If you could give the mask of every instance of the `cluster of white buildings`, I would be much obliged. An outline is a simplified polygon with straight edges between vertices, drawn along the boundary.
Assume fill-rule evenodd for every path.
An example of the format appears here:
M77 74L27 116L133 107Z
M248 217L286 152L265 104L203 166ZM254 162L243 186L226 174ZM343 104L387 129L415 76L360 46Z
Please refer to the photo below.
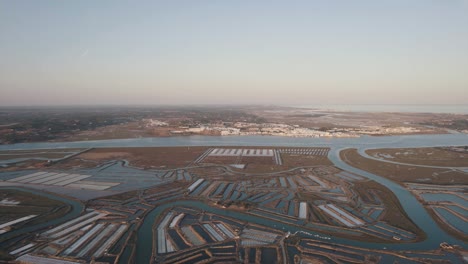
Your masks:
M188 128L184 128L184 130L177 132L194 133L200 133L212 131L217 132L223 136L238 135L269 135L278 136L301 137L358 137L358 135L354 133L347 133L340 131L322 131L283 124L269 123L262 124L248 123L236 122L232 126L210 125Z
M148 119L143 120L146 122L146 126L149 127L160 127L167 126L170 125L166 122L160 121L158 120Z
M418 128L412 127L401 127L403 126L395 127L391 127L371 126L367 126L369 127L364 127L357 129L353 130L354 132L359 134L376 135L398 134L407 134L423 132Z
M311 137L315 138L324 137L358 137L361 135L378 135L401 134L410 134L423 132L420 128L405 126L392 127L372 126L363 126L356 128L335 128L324 131L310 128L306 128L295 125L291 125L276 123L265 123L261 124L240 122L230 124L212 124L202 125L195 127L180 127L181 130L172 132L182 134L189 133L196 134L210 132L215 132L223 136L238 135L236 136L249 135L269 135L276 136L299 137Z

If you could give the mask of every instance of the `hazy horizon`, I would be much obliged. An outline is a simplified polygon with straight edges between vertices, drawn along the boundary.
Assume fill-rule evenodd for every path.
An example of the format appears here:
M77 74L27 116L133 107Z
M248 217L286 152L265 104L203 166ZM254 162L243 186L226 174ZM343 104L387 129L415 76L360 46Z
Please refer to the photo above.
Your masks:
M19 1L0 1L0 106L101 105L214 105L225 104L320 105L338 104L355 105L466 105L468 98L468 0L444 1L433 0L357 1L348 2L336 1L151 1Z
M35 110L35 109L42 110L56 109L71 110L75 109L80 111L84 109L91 111L106 109L116 109L123 110L127 108L132 109L142 108L155 109L161 108L162 109L184 109L188 108L193 109L199 109L220 108L224 107L228 108L237 109L241 107L277 107L306 108L312 111L360 112L383 112L416 113L452 114L468 114L468 105L464 104L404 104L326 104L304 105L294 105L252 104L166 104L137 104L133 105L129 104L123 104L119 105L115 104L74 105L28 105L6 106L0 106L0 109Z

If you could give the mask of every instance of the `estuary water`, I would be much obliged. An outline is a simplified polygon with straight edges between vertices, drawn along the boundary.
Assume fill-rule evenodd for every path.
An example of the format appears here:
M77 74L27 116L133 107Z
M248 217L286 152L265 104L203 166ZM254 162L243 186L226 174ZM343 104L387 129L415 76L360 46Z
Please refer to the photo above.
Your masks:
M468 105L429 105L393 104L348 104L350 105L342 104L338 105L330 104L326 105L322 104L318 104L316 105L306 105L292 106L294 107L298 107L314 109L323 110L351 112L388 112L421 113L439 113L462 114L468 114Z
M339 158L339 150L347 148L357 148L361 150L375 148L427 147L438 146L451 146L468 145L468 134L444 134L438 135L383 136L379 137L364 136L359 138L298 138L267 136L198 136L180 137L123 139L70 142L25 143L0 146L0 150L55 148L80 148L103 147L146 147L169 146L260 146L321 147L330 147L329 157L338 168L353 172L376 181L384 185L394 193L413 222L421 228L427 235L427 239L421 242L405 244L377 244L333 237L331 242L339 243L369 248L384 248L392 250L419 250L436 249L442 241L460 245L466 249L466 242L458 240L440 229L424 208L410 192L401 186L387 179L374 174L363 171L348 165ZM276 226L293 233L301 228L237 212L232 212L211 207L200 202L190 201L175 201L166 203L155 208L148 214L138 232L139 236L136 252L137 260L146 260L151 257L152 247L152 227L155 220L162 211L173 206L184 206L195 207L207 211L269 226Z
M22 143L7 145L0 145L0 150L20 150L52 148L82 148L105 147L160 147L183 146L280 146L303 147L312 147L316 146L320 147L343 148L347 147L354 148L390 148L413 147L447 146L464 145L468 145L468 134L458 133L454 134L418 135L392 136L381 136L377 137L369 136L364 136L357 138L302 138L275 136L190 136L120 139L67 142L51 142L29 143Z

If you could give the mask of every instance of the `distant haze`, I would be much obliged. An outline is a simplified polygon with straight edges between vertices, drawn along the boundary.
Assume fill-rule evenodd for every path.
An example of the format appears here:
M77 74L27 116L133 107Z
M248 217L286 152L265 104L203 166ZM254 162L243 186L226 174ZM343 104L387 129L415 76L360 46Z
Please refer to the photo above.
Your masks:
M165 1L97 1L15 0L0 2L0 106L20 105L169 104L275 104L288 105L345 104L468 104L468 0L367 0L345 1L332 0L274 1L171 0Z

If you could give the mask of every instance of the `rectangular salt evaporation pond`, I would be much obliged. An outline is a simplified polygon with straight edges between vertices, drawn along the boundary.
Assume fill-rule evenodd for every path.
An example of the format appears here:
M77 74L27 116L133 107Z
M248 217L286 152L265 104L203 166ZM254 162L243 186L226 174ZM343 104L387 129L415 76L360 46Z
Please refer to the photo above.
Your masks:
M180 221L185 215L184 213L180 213L180 214L173 218L172 222L170 223L169 228L174 228L178 225Z
M258 230L254 229L249 229L245 228L242 232L241 236L244 240L245 238L250 239L260 241L268 243L273 243L279 235L272 233Z
M70 179L74 178L77 175L73 174L68 174L64 175L58 178L49 180L47 183L47 185L53 185L60 182Z
M219 223L215 225L224 233L224 234L230 238L234 238L234 234L221 223Z
M290 201L289 204L288 211L288 215L291 216L295 217L295 209L296 205L294 201Z
M299 218L302 219L306 219L307 217L307 204L306 202L302 202L300 203L299 212Z
M407 231L394 227L382 222L379 222L375 224L376 227L380 227L381 228L386 229L394 233L398 233L401 237L402 236L410 238L415 238L415 235Z
M282 188L287 187L286 183L285 178L281 177L279 179L280 181L281 187L284 187Z
M102 229L104 225L102 224L97 224L94 228L89 231L83 236L74 243L63 252L64 255L69 255L79 247L86 241L100 230Z
M451 213L451 212L444 208L442 208L438 207L433 209L439 214L452 226L466 235L468 234L468 226L466 222L462 219Z
M199 195L210 183L211 182L206 181L202 183L191 192L191 196Z
M30 183L34 181L40 180L44 178L58 174L59 173L45 173L47 174L42 174L37 176L26 178L28 179L15 180L18 182L26 183Z
M352 227L357 226L346 216L341 217L343 216L337 214L335 211L331 210L331 208L328 208L328 205L321 205L318 207L334 218L343 224L349 227Z
M8 227L15 224L28 220L37 216L38 215L30 215L28 216L22 217L15 220L4 223L0 225L0 229L2 229L6 227Z
M256 199L261 197L267 194L267 193L262 192L257 194L256 194L252 196L247 199L248 201L252 201L256 200Z
M451 191L455 192L464 191L466 187L462 186L451 186L433 185L419 184L409 183L405 184L411 188L409 189L428 190L441 191L445 191L449 192Z
M464 216L464 217L468 217L468 210L466 210L463 208L459 206L451 205L447 205L446 207Z
M256 203L259 203L260 202L268 199L274 195L276 194L274 193L268 193L264 195L257 198L258 199L252 200Z
M50 235L50 237L55 238L57 238L67 234L86 225L99 219L103 217L108 214L102 213L100 213L100 214L77 223L71 226L66 228L63 230L56 233Z
M233 191L231 196L230 199L230 200L235 201L237 201L238 198L240 193L237 191Z
M110 224L92 240L91 241L87 243L86 247L83 248L77 255L77 256L81 258L82 257L89 254L92 250L94 248L108 235L113 231L114 231L115 225L116 224Z
M230 194L231 193L233 188L234 188L234 184L233 183L229 183L225 191L224 190L223 199L227 199Z
M20 261L20 263L26 263L45 264L79 264L82 262L68 261L61 259L44 257L27 254L23 255L16 259L16 261Z
M277 150L275 150L272 155L274 156L275 163L278 165L283 165L282 162L282 160L280 154Z
M468 208L468 201L456 195L445 193L423 193L425 194L421 194L422 198L427 201L434 202L447 201L451 202L456 203L466 208Z
M346 171L343 171L337 174L336 175L347 178L350 178L354 180L363 180L363 178L359 176L353 174Z
M168 231L168 235L172 240L175 244L179 250L183 250L189 248L189 244L188 246L185 241L175 229L169 229ZM162 252L157 252L160 253ZM167 239L166 241L168 241Z
M367 228L376 232L379 233L386 235L388 237L392 237L397 234L395 234L395 233L391 231L386 229L387 228L382 228L379 226L374 226L370 225L368 226L367 227Z
M197 234L205 241L208 243L212 243L217 241L215 240L209 235L205 229L204 229L199 225L192 225L192 228L195 232Z
M292 189L297 189L297 185L296 184L293 180L292 178L287 178L287 180L289 183Z
M271 193L270 192L269 197L262 197L263 201L260 202L260 205L265 205L274 201L278 200L284 196L285 195L280 193L275 195L274 194L276 193Z
M76 223L80 222L85 219L87 219L93 216L95 216L99 214L99 213L95 211L86 214L74 219L67 222L54 228L44 232L43 234L46 235L53 233L66 228Z
M69 174L65 173L51 173L46 175L48 176L43 178L42 178L34 180L28 183L43 184L49 184L46 182L53 180L63 177Z
M157 229L157 239L158 253L164 253L169 252L167 246L166 231L165 229L172 217L174 213L175 212L169 212L163 219L160 223ZM172 245L169 245L169 250L170 250Z
M191 192L192 192L205 180L203 179L199 179L196 181L188 187L188 191Z
M19 253L22 253L33 247L36 244L32 243L29 243L31 244L28 244L13 251L9 252L10 255L15 255Z
M317 177L312 175L307 176L312 180L319 184L322 188L326 188L328 185L326 184Z
M117 230L117 231L112 234L101 246L93 255L93 257L99 257L104 254L104 252L112 246L122 235L127 228L127 225L121 225Z
M9 181L13 182L17 182L23 180L24 180L38 176L48 173L49 172L38 172L34 173L18 177L8 180Z
M383 209L379 208L375 208L373 212L371 213L370 217L375 220L377 220L382 213L383 211Z
M97 185L89 183L85 184L81 183L73 183L68 185L67 186L67 187L80 189L97 190L105 190L113 186L103 185Z
M79 181L83 179L91 177L90 175L84 175L72 174L74 177L70 179L53 184L59 186L64 186L74 182Z
M205 244L205 241L202 240L200 236L193 231L190 226L185 226L181 228L181 230L183 233L188 239L194 246L197 246Z
M337 212L341 215L345 217L349 220L353 222L353 223L357 225L361 225L364 224L362 220L356 218L352 215L347 212L344 211L340 208L339 208L332 204L331 204L328 206Z
M203 226L211 235L213 237L218 241L222 241L224 240L222 236L217 232L215 230L211 225L207 224L203 224Z
M216 148L212 150L209 154L209 155L213 154L214 155L218 153L220 149Z

